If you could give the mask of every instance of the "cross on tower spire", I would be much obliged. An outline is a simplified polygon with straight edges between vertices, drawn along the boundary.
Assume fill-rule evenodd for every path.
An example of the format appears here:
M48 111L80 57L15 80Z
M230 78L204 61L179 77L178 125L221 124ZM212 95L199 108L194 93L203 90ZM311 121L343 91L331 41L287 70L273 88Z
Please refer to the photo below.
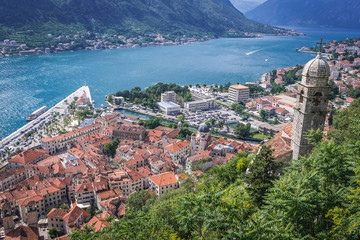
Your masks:
M320 43L316 43L319 44L319 53L321 53L321 51L323 43L323 39L322 37Z

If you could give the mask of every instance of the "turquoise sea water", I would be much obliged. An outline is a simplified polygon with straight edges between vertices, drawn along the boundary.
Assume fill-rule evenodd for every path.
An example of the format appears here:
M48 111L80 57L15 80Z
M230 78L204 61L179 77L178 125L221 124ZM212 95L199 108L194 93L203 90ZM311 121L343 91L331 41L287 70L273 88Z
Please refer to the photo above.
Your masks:
M89 86L97 107L104 102L104 96L119 90L130 89L135 86L146 87L158 82L182 84L182 85L198 83L202 84L225 83L244 83L248 81L255 81L264 73L278 67L286 67L305 63L314 56L309 53L301 53L294 50L303 46L311 47L323 36L325 41L344 39L354 37L360 37L360 30L328 29L298 29L298 31L305 32L308 36L300 37L280 37L268 36L256 39L219 39L201 43L169 47L156 47L76 52L34 56L20 56L4 58L0 58L0 138L6 136L26 123L25 117L35 110L44 105L51 107L85 83Z

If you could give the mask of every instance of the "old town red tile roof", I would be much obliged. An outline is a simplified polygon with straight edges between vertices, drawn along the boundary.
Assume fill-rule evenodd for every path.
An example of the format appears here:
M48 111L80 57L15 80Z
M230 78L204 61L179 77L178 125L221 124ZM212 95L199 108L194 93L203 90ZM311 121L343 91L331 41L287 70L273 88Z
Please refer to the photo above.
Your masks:
M54 208L47 214L47 218L62 218L67 214L68 214L70 210L68 209L62 209Z
M172 184L176 184L177 183L177 179L174 172L166 172L161 174L149 177L149 179L153 182L158 186L160 187Z
M282 129L290 139L292 136L293 122L291 122L291 123L283 127L282 128Z
M63 217L64 221L68 223L71 223L78 220L81 216L82 215L86 218L90 217L90 214L85 211L77 206L75 206L75 207L71 209L69 213L68 213Z
M6 234L5 239L6 240L33 240L40 239L38 233L38 229L36 228L29 227L25 225L21 225L18 227ZM42 237L41 239L43 239Z
M27 164L38 158L42 156L46 157L49 156L48 152L42 149L29 149L16 155L8 161L11 163L26 164Z
M109 214L103 213L105 214L100 214L93 217L86 225L91 226L92 226L95 232L97 232L103 228L106 227L110 226L110 223L105 220L108 217L114 215L107 213Z
M166 146L165 149L169 151L174 153L188 146L189 144L190 146L190 141L184 140L186 141L180 141L170 145Z
M70 137L74 135L78 134L91 129L93 128L100 127L101 125L101 123L96 123L89 126L75 130L71 132L66 133L55 137L50 137L44 138L40 141L46 142L57 141L59 141L65 138Z
M117 197L123 195L123 191L119 189L115 189L111 190L103 192L97 194L100 200L101 201L102 201L112 198Z
M150 130L147 130L148 134L148 136L151 136L161 138L164 134L164 132L162 131L152 129L148 129Z
M92 183L89 183L85 184L77 185L75 188L75 192L78 193L82 192L93 191L93 187Z
M264 144L266 146L271 146L271 149L273 149L273 155L275 159L279 159L290 155L292 152L291 144L291 140L290 138L286 138L281 136L273 139Z

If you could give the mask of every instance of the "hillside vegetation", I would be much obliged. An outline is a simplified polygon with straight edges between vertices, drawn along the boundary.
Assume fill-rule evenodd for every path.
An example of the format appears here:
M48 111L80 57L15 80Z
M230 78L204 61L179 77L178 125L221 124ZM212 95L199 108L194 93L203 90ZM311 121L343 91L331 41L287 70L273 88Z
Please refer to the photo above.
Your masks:
M219 35L225 35L229 29L239 32L275 33L273 27L264 25L247 19L227 0L111 0L10 0L0 0L0 40L17 34L21 34L31 38L35 35L43 37L50 33L56 36L60 34L81 34L87 31L114 34L140 34L157 32L175 34L187 34L191 33Z
M336 117L334 123L335 130L327 136L328 140L321 140L317 131L308 135L316 146L310 157L288 163L274 162L269 148L265 147L257 154L240 153L230 162L223 166L217 166L199 178L198 182L193 181L156 199L153 195L140 192L130 195L127 204L128 211L125 217L96 233L91 228L71 233L71 239L359 239L360 235L360 139L360 100L356 100ZM279 168L283 167L282 174L278 176ZM251 173L245 173L248 167Z

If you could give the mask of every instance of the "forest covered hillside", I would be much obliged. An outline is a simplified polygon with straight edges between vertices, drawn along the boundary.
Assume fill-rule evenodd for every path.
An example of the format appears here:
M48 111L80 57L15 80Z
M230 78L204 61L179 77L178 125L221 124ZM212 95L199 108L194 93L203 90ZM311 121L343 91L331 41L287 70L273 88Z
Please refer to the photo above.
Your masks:
M240 32L275 33L274 28L270 26L265 25L249 20L233 6L229 0L108 0L15 0L10 1L6 0L0 0L0 25L1 29L0 33L7 34L14 31L23 33L30 32L34 34L42 33L63 34L77 33L85 31L115 33L118 34L131 32L140 34L152 32L175 33L206 33L216 35L222 35L231 29Z

